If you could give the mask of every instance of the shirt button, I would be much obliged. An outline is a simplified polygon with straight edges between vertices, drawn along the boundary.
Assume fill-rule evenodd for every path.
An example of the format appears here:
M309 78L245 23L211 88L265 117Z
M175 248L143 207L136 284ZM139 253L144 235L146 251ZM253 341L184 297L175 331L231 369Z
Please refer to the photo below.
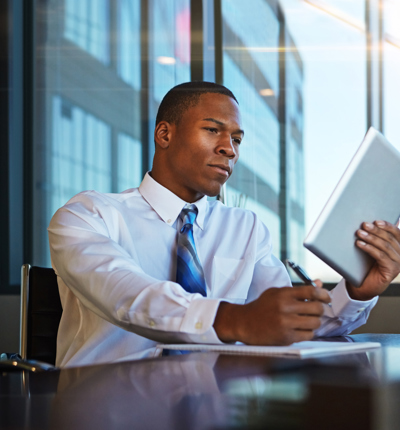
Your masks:
M167 223L171 223L172 221L173 220L169 219L168 218Z
M154 320L150 320L149 324L151 327L155 326L155 324Z
M195 328L197 329L201 329L202 327L202 322L198 322L195 324Z

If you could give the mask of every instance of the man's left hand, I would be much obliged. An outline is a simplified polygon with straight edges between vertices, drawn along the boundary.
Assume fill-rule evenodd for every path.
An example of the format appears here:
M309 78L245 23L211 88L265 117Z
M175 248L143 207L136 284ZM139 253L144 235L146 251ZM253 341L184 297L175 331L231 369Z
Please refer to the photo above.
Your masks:
M356 233L357 237L356 246L371 256L376 261L360 287L355 287L348 282L346 284L350 297L356 300L369 300L385 291L394 278L400 273L400 230L394 225L385 221L376 221L373 223L364 222Z

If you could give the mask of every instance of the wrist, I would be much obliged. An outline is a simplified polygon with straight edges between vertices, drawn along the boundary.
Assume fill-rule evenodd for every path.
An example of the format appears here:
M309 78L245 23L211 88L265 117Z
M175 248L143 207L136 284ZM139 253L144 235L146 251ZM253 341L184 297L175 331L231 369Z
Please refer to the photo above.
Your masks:
M351 284L346 280L345 283L348 294L351 299L361 301L366 301L370 300L376 296L374 295L367 294L363 291L362 287L356 287Z
M239 305L226 302L220 302L214 322L213 327L217 335L222 342L232 342L240 340L240 321L241 319L239 315L243 305Z

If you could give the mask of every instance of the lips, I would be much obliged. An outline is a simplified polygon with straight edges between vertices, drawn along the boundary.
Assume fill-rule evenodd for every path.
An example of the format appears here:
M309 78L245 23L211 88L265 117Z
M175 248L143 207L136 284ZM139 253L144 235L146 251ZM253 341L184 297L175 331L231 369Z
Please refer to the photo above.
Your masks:
M230 176L231 172L231 168L227 165L223 164L209 164L209 166L213 168L221 174L223 175Z

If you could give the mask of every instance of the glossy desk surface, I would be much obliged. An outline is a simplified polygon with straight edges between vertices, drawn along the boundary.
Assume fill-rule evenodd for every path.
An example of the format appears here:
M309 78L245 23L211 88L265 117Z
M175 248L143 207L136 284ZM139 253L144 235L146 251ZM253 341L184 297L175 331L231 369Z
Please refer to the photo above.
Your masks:
M354 335L346 338L351 341L377 341L384 345L381 349L355 354L313 359L287 359L255 356L223 355L216 353L198 353L154 359L66 369L59 371L39 373L3 372L0 378L0 429L8 429L244 429L324 429L381 430L400 429L400 335Z

